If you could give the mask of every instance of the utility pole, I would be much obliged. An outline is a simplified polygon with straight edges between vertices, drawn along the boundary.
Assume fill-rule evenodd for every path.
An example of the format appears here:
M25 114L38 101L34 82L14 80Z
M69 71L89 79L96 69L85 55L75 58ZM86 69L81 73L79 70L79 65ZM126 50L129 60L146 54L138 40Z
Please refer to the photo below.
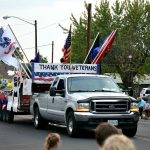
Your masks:
M54 51L54 41L52 41L52 60L51 58L52 62L50 63L53 63L53 59Z
M87 31L87 55L90 49L90 43L91 29L91 4L92 3L88 4L88 18ZM89 59L87 61L89 64Z
M36 57L38 49L37 51L37 21L36 19L34 24L35 28L35 57Z

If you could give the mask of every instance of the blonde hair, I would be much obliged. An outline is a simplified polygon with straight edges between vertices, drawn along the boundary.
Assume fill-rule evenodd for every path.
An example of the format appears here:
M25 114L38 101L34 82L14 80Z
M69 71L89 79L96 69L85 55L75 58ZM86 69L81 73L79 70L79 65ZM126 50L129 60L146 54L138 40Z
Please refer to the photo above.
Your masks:
M104 143L103 148L105 150L135 150L135 147L133 143L129 138L124 135L113 135L109 137L108 138Z
M49 133L47 137L46 136L45 145L45 150L57 150L57 148L60 142L60 135L57 133Z

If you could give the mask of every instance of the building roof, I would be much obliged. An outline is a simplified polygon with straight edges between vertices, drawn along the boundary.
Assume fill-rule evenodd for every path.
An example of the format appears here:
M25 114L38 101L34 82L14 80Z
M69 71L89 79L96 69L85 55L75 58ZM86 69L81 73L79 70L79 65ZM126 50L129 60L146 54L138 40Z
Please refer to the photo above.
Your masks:
M136 76L135 79L137 83L147 85L145 84L150 85L150 75L146 74L144 76L143 74L143 78L142 76L139 80ZM112 73L114 74L109 73L105 73L108 75L112 77L116 84L117 83L122 84L122 81L120 75L116 73L117 74Z

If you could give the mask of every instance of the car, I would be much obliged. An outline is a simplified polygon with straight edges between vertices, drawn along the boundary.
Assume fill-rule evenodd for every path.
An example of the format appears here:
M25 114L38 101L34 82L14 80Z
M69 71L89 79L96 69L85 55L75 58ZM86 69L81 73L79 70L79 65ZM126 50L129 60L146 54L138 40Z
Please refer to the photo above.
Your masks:
M150 95L150 88L143 88L140 93L140 97L142 97L142 98L147 96Z
M150 99L150 94L148 95L147 95L141 98L146 102Z

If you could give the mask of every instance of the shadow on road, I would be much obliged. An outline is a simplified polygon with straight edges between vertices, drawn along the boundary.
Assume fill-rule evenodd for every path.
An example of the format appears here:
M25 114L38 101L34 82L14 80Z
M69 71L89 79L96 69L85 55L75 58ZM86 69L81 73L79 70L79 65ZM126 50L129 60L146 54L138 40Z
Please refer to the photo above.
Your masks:
M14 123L12 124L19 126L23 126L25 129L25 127L29 128L32 127L34 128L33 124L33 120L32 117L18 116L16 116L14 120ZM42 131L56 132L64 136L68 136L67 131L65 126L55 124L51 124L49 123L48 125L44 127L44 129L39 130L41 131L44 130ZM93 130L81 130L79 136L78 134L77 138L85 138L83 139L88 138L86 139L91 138L95 138L95 134Z

